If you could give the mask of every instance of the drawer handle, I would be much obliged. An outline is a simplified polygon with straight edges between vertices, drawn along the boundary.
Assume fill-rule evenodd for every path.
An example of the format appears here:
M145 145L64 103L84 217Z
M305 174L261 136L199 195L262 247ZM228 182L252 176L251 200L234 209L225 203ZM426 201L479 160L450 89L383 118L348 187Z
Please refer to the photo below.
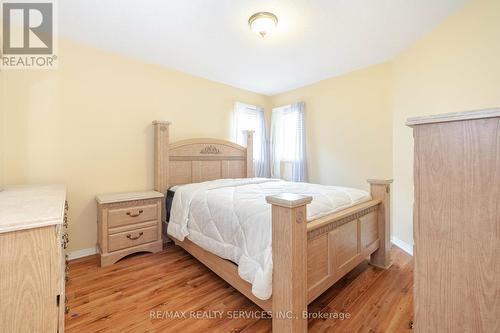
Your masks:
M126 237L131 240L136 240L140 238L143 234L143 232L140 232L138 236L136 237L132 237L131 234L127 234L127 236Z
M137 214L133 214L130 212L128 212L125 214L131 217L137 217L143 213L143 212L142 208L141 210L139 210Z

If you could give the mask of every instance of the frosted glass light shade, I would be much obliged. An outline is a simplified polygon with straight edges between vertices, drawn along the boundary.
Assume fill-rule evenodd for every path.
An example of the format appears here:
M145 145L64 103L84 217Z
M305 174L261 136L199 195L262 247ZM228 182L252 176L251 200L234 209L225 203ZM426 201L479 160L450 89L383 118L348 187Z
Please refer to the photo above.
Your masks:
M278 23L278 19L274 14L267 12L260 12L255 14L250 17L248 22L251 29L256 33L263 37L273 32L276 28Z

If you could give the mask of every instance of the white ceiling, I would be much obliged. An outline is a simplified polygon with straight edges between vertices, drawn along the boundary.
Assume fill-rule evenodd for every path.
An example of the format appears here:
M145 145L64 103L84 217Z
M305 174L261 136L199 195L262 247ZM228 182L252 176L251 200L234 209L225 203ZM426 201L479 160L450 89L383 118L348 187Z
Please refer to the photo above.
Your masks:
M388 60L400 52L457 8L464 4L465 0L164 0L59 0L59 31L60 35L104 49L234 86L269 95L275 94L357 69ZM276 33L263 39L251 31L247 24L248 17L259 11L270 11L278 15L279 25Z

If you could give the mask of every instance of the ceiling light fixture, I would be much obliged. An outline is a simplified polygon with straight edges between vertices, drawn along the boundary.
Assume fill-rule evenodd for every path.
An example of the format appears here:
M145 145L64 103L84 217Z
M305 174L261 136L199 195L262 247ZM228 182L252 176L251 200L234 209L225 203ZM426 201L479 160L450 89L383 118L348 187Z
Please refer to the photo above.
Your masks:
M273 13L267 12L258 12L250 17L248 21L249 26L254 32L259 34L262 37L264 37L276 29L278 22L278 18Z

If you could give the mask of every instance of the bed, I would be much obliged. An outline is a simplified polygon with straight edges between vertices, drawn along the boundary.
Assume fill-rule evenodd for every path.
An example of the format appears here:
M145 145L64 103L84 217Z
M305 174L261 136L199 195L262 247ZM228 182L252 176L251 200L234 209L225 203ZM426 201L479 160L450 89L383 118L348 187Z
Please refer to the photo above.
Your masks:
M188 184L181 187L186 208L196 196L188 197L189 193L209 193L224 198L228 191L240 191L243 195L258 194L264 214L270 215L269 227L272 232L269 241L272 245L270 256L272 260L272 272L266 276L272 280L272 297L265 288L253 288L252 279L242 278L237 263L239 256L206 248L198 237L190 236L194 229L186 231L179 226L177 232L171 231L169 236L176 244L184 249L264 310L273 312L273 332L307 332L307 305L369 256L371 264L386 269L391 265L389 256L390 240L390 180L370 180L370 195L358 197L354 194L345 194L358 198L347 204L323 210L317 208L317 190L308 193L309 187L291 187L272 180L253 179L253 133L248 130L246 148L228 141L215 139L192 139L169 143L170 122L154 120L155 190L165 193L174 186ZM199 210L197 218L202 219L203 208ZM164 207L163 217L165 221L167 212ZM216 196L211 205L220 200ZM224 208L219 208L217 212L224 213ZM177 217L177 222L185 219ZM263 201L263 194L268 205ZM239 199L232 199L237 204Z

